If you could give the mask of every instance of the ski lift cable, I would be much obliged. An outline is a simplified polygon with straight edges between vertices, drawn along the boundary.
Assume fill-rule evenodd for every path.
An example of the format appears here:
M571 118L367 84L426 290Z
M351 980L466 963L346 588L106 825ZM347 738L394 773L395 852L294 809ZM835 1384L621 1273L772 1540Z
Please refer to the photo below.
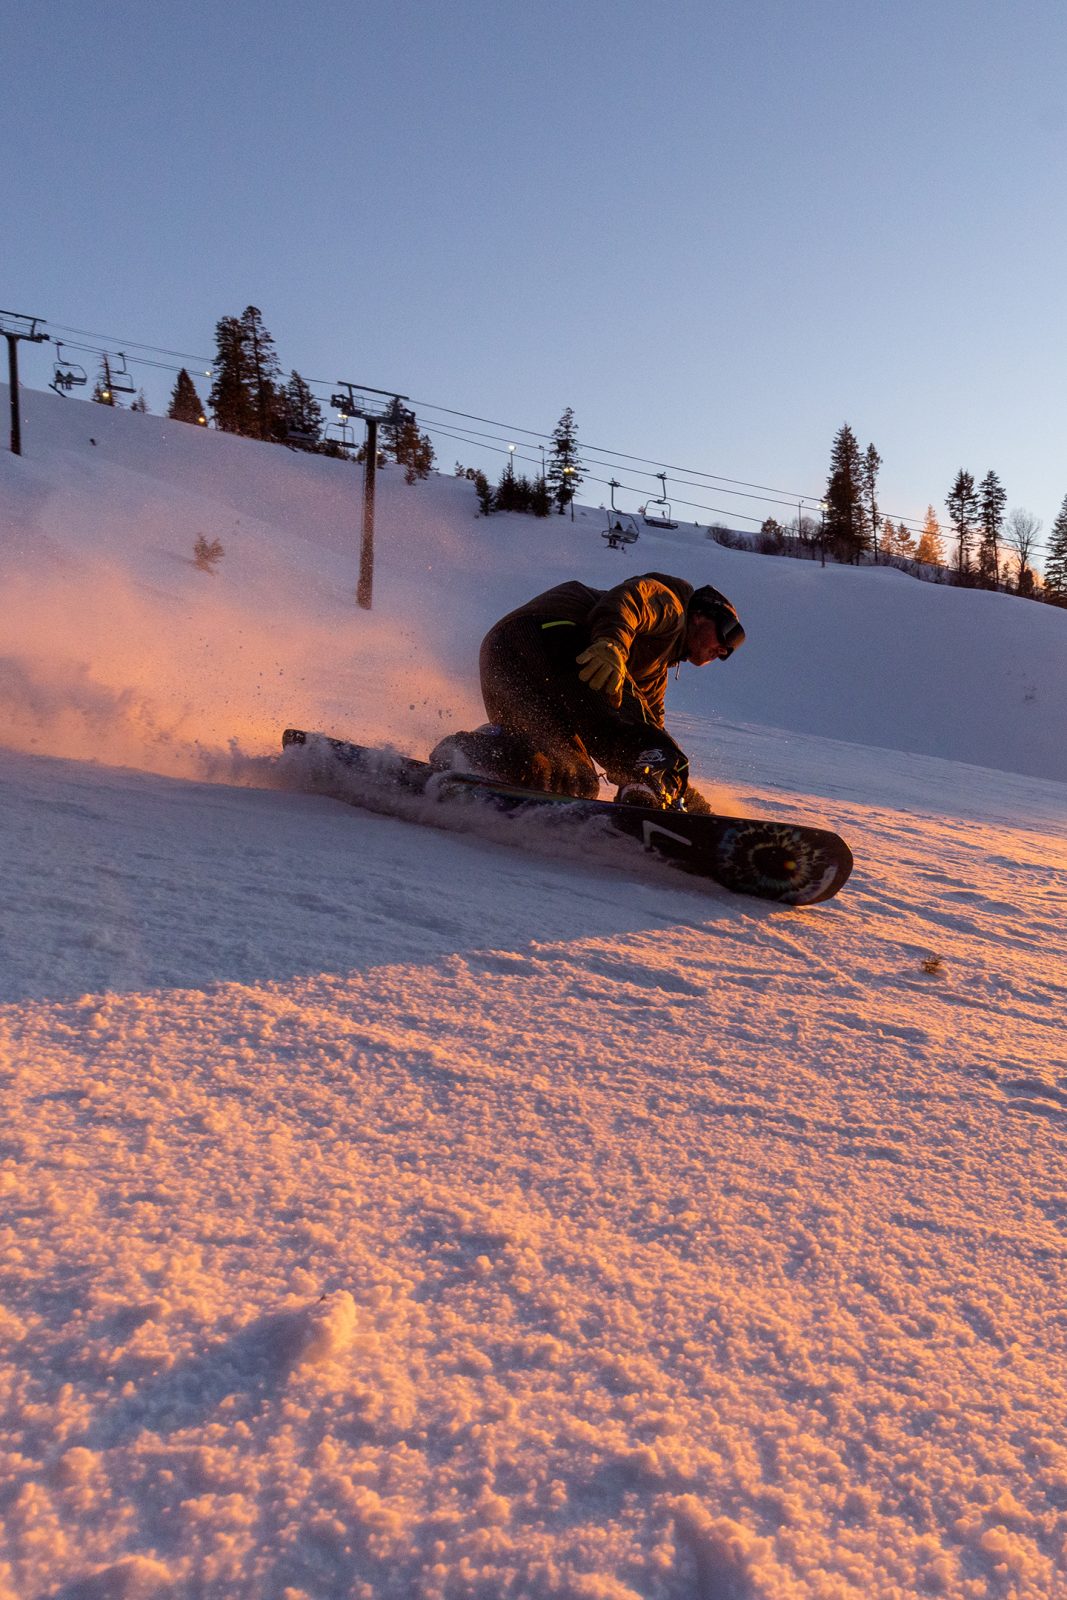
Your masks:
M722 483L736 484L746 488L766 490L784 497L783 503L795 503L800 500L818 504L823 496L786 490L782 488L752 482L666 462L661 459L641 457L598 445L580 444L582 454L592 452L625 460L660 466L669 472L688 473L696 477L710 478ZM503 428L512 433L523 432L538 438L551 439L553 434L508 425L499 420L476 415L413 399L410 404L426 409L443 411L449 414Z
M433 435L439 435L457 442L471 443L500 455L511 454L505 446L484 444L481 438L470 438L466 434L453 431L440 423L426 423L426 431ZM751 522L759 526L764 519L741 512L735 509L726 509L697 502L687 501L674 497L671 504ZM615 486L638 496L645 495L643 486L629 484L615 480ZM612 480L601 478L594 474L585 474L583 481L611 487ZM527 456L518 456L517 451L514 457L535 467L540 466L540 462ZM625 516L634 514L624 511Z
M504 445L486 445L481 438L470 438L466 434L454 431L440 424L426 423L426 431L433 435L439 435L457 442L471 443L500 455L511 454ZM763 519L733 510L727 512L722 508L676 499L671 503L723 516L727 515L759 525ZM623 483L615 479L615 486L640 497L646 492L642 486ZM583 481L611 487L612 480L601 478L594 474L585 474ZM537 468L541 463L535 458L516 454L512 457ZM629 516L635 515L620 508L620 513Z
M689 501L671 496L671 506L684 506L693 510L701 510L721 516L728 516L760 524L765 519L744 513L732 508L728 511L722 508ZM587 473L584 481L598 483L610 487L611 481ZM617 482L616 486L635 494L644 494L643 488ZM664 503L660 499L657 503Z
M777 498L785 491L774 491L763 494L755 493L748 490L729 488L721 483L712 484L697 482L690 478L674 476L673 482L679 485L703 489L712 488L715 492L727 494L734 497L745 498L767 504L786 506L792 509L798 504L797 496L791 499ZM599 461L583 449L581 453L583 461L611 468L614 464L609 461ZM648 475L659 478L663 475L657 473ZM808 497L800 497L802 501Z
M781 496L781 499L766 499L764 495L754 494L746 497L763 500L767 503L792 507L805 502L811 507L821 506L826 495L797 492L691 468L664 463L661 458L658 464L673 473L689 474L693 477L713 480L705 484L691 484L695 487L709 487L718 492L738 495L742 489L762 490L769 496ZM499 420L460 411L432 403L413 399L410 404L424 410L441 411L447 414L507 429L509 434L526 433L540 439L551 439L554 435L515 426L511 427ZM595 445L579 444L583 460L591 459L590 452L620 460L656 465L657 458L647 458ZM914 516L895 513L879 508L882 519L889 518L922 528L925 519ZM610 466L610 461L599 463ZM742 520L760 520L746 517ZM734 484L738 488L726 488Z
M479 448L503 455L509 455L527 464L540 468L541 464L538 459L510 451L503 445L486 444L482 438L473 438L462 432L457 432L437 423L427 423L425 429L431 435L444 437L457 442L467 443Z
M74 341L62 340L55 343L62 343L63 347L102 358L106 356L110 359L114 359L116 352L113 348L87 345ZM169 363L156 361L144 356L131 355L124 351L126 360L134 364L177 373L185 369L176 367Z
M423 424L429 433L438 434L499 452L501 447L485 441L499 440L503 442L506 436L501 434L491 434L478 430L465 430L461 433L448 430L442 424L423 420ZM787 506L791 509L796 502L751 493L741 490L726 489L719 486L720 491L735 496L757 500L767 504ZM582 450L583 465L587 463L612 468L614 464L609 461L601 461ZM683 478L674 480L681 485L703 488L708 486ZM647 491L642 486L619 485L636 494L646 495ZM533 465L539 465L536 458L519 457ZM608 481L592 477L592 481L603 482ZM659 479L663 474L650 474Z
M768 495L782 495L782 500L765 502L791 506L805 501L812 506L820 505L825 496L791 491L694 468L661 462L657 463L673 473L689 474L696 478L711 480L707 485L725 493L734 493L741 489L764 491ZM150 343L49 322L47 326L66 333L106 341L108 348L139 349L197 364L200 369L214 366L214 358L154 345ZM524 434L536 439L551 440L552 434L519 426L510 426L499 420L469 413L430 402L411 400L411 405L504 429L511 435ZM596 445L582 445L583 456L589 452L647 465L657 465L656 458L649 458ZM883 510L883 517L922 527L925 519ZM141 356L128 358L140 364L174 372L182 370ZM308 383L328 389L333 386L326 380L310 379ZM72 344L72 348L89 348ZM105 350L95 350L99 354L105 354ZM737 486L731 490L726 485Z
M469 443L501 455L510 454L505 445L485 444L485 434L472 438L465 433L454 431L441 424L430 422L425 424L427 433L441 436L457 442ZM694 510L709 512L715 515L748 521L759 525L766 519L741 512L734 507L729 510L699 502L688 501L674 496L671 503ZM616 487L640 497L647 497L645 486L616 481ZM585 482L601 484L610 488L611 480L602 478L593 473L586 473L583 478ZM541 462L527 456L519 456L516 451L516 458L538 468Z
M70 327L49 321L48 327L88 338L103 340L109 348L120 348L127 350L134 348L148 350L156 354L171 356L186 361L193 361L198 364L212 366L215 359L156 346L140 341L103 334L98 332Z
M214 358L135 340L51 322L47 325L61 332L106 341L108 350L71 344L71 348L78 348L102 355L114 348L145 350L210 367L214 364ZM692 468L684 468L665 463L668 470L716 480L722 484L735 484L784 496L781 504L792 504L799 500L817 503L820 497L789 491ZM510 434L521 433L536 439L552 439L551 433L503 423L498 420L431 403L415 400L413 405L501 428ZM581 447L585 455L589 452L652 465L656 464L656 458L646 458L605 447L589 445ZM143 357L129 357L140 364L166 370L181 370ZM308 385L331 389L337 387L328 380L307 379Z
M539 430L534 430L519 426L511 426L498 419L489 418L467 413L431 403L414 400L409 402L414 406L435 411L442 411L449 415L460 417L470 421L482 422L503 429L509 434L524 433L536 439L551 440L555 435Z
M435 420L420 419L425 431L432 435L439 435L497 453L514 455L519 459L539 468L542 462L537 458L521 454L517 448L513 451L509 449L510 442L504 434L493 435L483 433L477 430L461 430L452 425L441 423Z
M690 478L675 476L673 481L681 487L712 488L714 492L723 493L736 498L746 498L767 505L780 506L793 510L798 504L806 502L811 509L823 503L808 496L777 497L789 492L772 490L762 494L725 486L730 483L745 482L725 478L713 483L699 483ZM719 515L727 515L759 524L766 519L748 515L735 508L729 510L675 498L678 504L697 509L709 510ZM486 449L492 449L500 453L497 447L484 442L493 439L505 439L505 434L487 434L468 429L468 433L447 435ZM599 460L597 455L590 455L592 447L580 446L580 452L583 464L589 463L612 469L614 464L610 461ZM922 527L924 522L920 518L902 515L898 517L893 512L881 512L883 520L887 517ZM442 431L442 424L426 421L424 416L421 421L426 430L431 433ZM648 493L643 486L621 485L631 492L644 496ZM650 462L655 458L627 457L622 458ZM623 455L619 452L605 451L601 449L599 455ZM608 481L587 475L591 481L602 482ZM696 469L674 469L674 473ZM659 479L660 473L648 474ZM476 418L487 422L492 419ZM452 413L458 415L468 415L463 413ZM551 438L549 434L540 437ZM714 477L710 473L704 477Z
M462 433L449 431L441 423L423 421L423 426L432 436L437 434L499 453L504 453L501 446L485 442L494 439L503 441L506 436L489 434L476 430L467 430ZM792 510L796 502L716 486L720 492L734 496L756 500L764 504L784 506ZM583 465L587 463L611 468L613 463L600 461L582 451ZM630 484L618 485L634 494L647 497L648 492L644 487ZM699 503L678 500L678 503L715 511L720 514L727 514L714 507L700 507ZM680 485L704 488L709 486L695 483L686 479L675 479ZM744 516L740 511L734 510L729 514L751 521L759 522L766 519ZM536 459L525 456L519 458L535 466L541 465ZM608 481L588 474L589 481L604 482ZM661 474L651 474L658 479Z

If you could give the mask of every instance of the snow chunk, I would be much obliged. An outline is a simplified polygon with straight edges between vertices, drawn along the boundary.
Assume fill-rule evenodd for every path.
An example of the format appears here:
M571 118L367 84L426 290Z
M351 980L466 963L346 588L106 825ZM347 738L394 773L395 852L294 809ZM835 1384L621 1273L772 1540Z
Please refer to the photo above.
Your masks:
M147 1600L173 1582L169 1569L155 1559L134 1555L101 1569L69 1585L64 1591L65 1600Z
M334 1361L352 1344L356 1331L358 1316L356 1304L350 1292L342 1290L326 1297L305 1313L297 1326L295 1341L294 1368L320 1367Z
M683 1495L674 1500L674 1510L680 1541L690 1546L695 1560L702 1593L713 1594L723 1600L741 1600L741 1596L749 1593L753 1570L771 1550L771 1542L754 1534L750 1529L728 1517L714 1517L694 1495Z

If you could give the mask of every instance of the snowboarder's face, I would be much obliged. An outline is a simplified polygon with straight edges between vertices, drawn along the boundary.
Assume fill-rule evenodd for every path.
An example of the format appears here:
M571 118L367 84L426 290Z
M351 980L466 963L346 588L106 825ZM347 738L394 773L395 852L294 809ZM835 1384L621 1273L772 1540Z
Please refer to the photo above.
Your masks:
M730 652L721 645L716 624L712 617L697 613L690 616L686 634L685 657L690 663L701 666L717 659L726 659Z

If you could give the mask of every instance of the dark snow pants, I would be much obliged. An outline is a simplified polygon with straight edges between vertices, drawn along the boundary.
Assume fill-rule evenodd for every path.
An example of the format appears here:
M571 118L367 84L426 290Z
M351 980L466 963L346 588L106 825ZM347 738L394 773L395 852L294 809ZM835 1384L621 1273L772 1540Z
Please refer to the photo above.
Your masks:
M628 681L624 686L621 705L616 709L603 694L581 681L575 658L591 643L588 628L570 623L544 623L533 617L521 616L496 624L483 641L480 654L480 676L483 699L490 722L525 735L537 752L541 788L595 799L600 789L594 761L600 764L613 782L622 783L632 775L642 752L652 747L667 752L683 775L687 770L686 758L673 739L652 720L642 698Z

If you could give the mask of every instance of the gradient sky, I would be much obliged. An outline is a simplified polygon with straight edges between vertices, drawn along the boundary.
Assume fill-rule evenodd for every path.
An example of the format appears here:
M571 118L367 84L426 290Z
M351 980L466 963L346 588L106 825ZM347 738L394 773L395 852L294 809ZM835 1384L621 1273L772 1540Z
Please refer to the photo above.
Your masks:
M831 437L844 420L883 453L882 506L909 518L942 504L957 470L998 471L1009 497L1050 524L1066 494L1064 292L1067 234L1067 10L1062 0L801 0L747 3L474 0L284 5L274 0L59 0L36 8L2 0L3 136L0 306L107 336L211 356L217 319L258 304L287 371L396 389L418 401L549 433L566 405L574 406L582 442L818 497L825 483ZM502 458L435 434L440 465L460 459L497 473ZM723 490L685 495L740 518L774 510ZM131 365L155 412L165 409L174 373ZM23 381L42 388L51 375L48 347L22 347ZM617 474L647 494L657 486L636 470Z

